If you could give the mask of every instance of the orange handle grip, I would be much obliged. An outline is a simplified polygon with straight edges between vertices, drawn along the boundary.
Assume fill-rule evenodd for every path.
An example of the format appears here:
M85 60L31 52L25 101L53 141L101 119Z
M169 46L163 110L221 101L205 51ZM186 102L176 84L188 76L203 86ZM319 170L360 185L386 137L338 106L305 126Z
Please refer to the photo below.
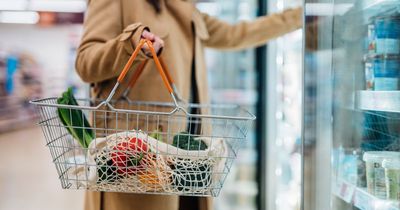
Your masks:
M129 59L117 80L117 81L121 83L125 77L127 73L133 64L133 63L140 51L142 47L145 43L146 41L143 39L141 40Z
M133 88L136 82L140 76L144 69L144 68L146 65L148 61L147 59L143 61L139 66L132 76L131 81L130 81L128 86L131 88Z
M162 66L164 70L170 84L174 84L174 82L170 74L170 72L167 66L162 58L160 57L159 59Z
M173 92L173 90L165 73L155 50L151 42L152 41L146 40L146 44L147 43L149 47L156 65L157 69L163 80L163 81L169 92L170 93L172 94Z
M138 79L143 71L148 61L149 60L144 60L139 66L135 72L133 76L132 74L131 80L128 86L131 88L133 88ZM175 83L174 82L169 72L168 68L165 63L163 59L160 57L159 59L165 73L168 80L168 81L171 85Z
M132 54L117 80L120 84L121 83L132 66L134 61L139 53L144 44L148 44L151 53L155 62L157 69L163 80L164 84L169 92L169 93L173 93L173 90L171 86L170 81L173 81L168 72L168 76L167 76L159 59L151 41L143 39L141 39L138 45ZM136 71L134 75L132 76L132 80L129 82L130 86L133 86L143 71L145 66L147 62L143 62L138 68L139 71Z

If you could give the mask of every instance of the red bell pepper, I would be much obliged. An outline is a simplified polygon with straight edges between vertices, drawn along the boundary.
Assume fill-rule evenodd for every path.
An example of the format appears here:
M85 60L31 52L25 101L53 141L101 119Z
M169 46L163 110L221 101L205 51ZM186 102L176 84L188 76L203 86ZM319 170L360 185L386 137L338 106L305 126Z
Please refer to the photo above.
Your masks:
M147 152L149 152L148 146L140 139L136 138L132 138L127 142L122 142L117 144L113 149L111 156L113 163L117 168L117 173L123 175L131 175L143 170L145 168L141 164L142 161Z

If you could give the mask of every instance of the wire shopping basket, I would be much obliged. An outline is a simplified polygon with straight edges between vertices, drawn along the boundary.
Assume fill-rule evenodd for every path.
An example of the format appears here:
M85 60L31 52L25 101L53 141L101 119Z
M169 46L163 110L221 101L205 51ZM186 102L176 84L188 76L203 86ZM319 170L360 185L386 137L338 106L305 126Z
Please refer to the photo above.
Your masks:
M58 173L63 189L82 189L94 191L203 196L218 196L221 189L240 148L244 142L249 128L255 119L254 115L239 106L233 105L215 105L193 104L183 101L179 94L166 66L162 59L158 58L151 42L147 40L142 40L125 66L114 87L106 100L83 99L75 101L75 105L59 104L59 98L48 98L31 101L38 109L40 116L39 124L42 128L50 152ZM148 45L151 51L158 71L172 98L172 103L130 101L127 95L130 89L127 88L120 100L113 99L115 92L127 74L144 43ZM147 61L143 61L132 76L128 86L133 87L136 81L142 72ZM187 110L198 110L200 114L193 114Z

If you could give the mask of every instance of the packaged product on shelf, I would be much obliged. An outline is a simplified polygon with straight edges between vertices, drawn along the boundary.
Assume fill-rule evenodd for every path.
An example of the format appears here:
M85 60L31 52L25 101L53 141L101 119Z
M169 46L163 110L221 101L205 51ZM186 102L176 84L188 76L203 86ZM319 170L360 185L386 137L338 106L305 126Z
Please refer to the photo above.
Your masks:
M366 90L374 90L374 76L373 63L371 62L366 62L365 65L365 77L366 83L365 81L366 86Z
M366 170L367 186L368 192L372 194L381 199L386 199L386 189L385 174L385 170L382 166L383 160L388 159L400 159L400 152L376 151L364 152L363 160L366 162Z
M385 175L386 189L387 199L392 200L396 200L400 201L400 158L398 159L385 159L382 164L382 165L385 170Z
M367 41L368 53L374 54L375 52L376 54L376 39L375 26L374 24L370 24L369 26L368 24L368 34Z
M366 178L366 168L363 160L362 151L360 150L358 150L356 151L357 155L357 181L356 183L357 187L365 188L367 187Z
M375 24L376 41L376 52L379 54L399 54L400 52L400 16L383 16L375 18Z
M400 65L400 56L394 55L374 55L366 57L365 68L366 88L367 90L384 91L390 91L399 90Z
M340 147L338 150L338 166L337 171L338 169L337 176L340 178L345 180L350 183L355 184L357 183L357 161L358 157L356 149L350 148L346 148Z

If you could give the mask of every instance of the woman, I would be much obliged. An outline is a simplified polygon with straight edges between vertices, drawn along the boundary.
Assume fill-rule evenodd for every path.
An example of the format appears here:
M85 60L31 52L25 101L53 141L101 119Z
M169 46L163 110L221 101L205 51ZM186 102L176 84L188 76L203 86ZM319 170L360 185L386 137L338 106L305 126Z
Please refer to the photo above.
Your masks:
M179 91L185 100L200 103L205 103L209 102L203 47L231 50L235 50L262 45L269 40L300 28L302 24L302 9L288 10L282 13L259 18L252 22L242 22L235 25L231 25L198 11L192 2L187 0L89 0L88 15L85 21L83 38L79 48L76 64L77 71L84 82L91 83L94 97L103 99L107 97L127 61L142 37L151 40L157 52L163 59L167 65ZM130 194L122 193L110 193L88 192L86 199L85 210L163 210L194 209L208 210L212 209L211 199L171 196ZM171 101L170 96L163 86L162 80L155 69L153 62L148 62L142 74L129 96L130 100L147 101ZM134 63L132 69L138 66L143 60L151 58L149 48L145 45ZM123 88L119 88L113 99L118 99L122 93Z

